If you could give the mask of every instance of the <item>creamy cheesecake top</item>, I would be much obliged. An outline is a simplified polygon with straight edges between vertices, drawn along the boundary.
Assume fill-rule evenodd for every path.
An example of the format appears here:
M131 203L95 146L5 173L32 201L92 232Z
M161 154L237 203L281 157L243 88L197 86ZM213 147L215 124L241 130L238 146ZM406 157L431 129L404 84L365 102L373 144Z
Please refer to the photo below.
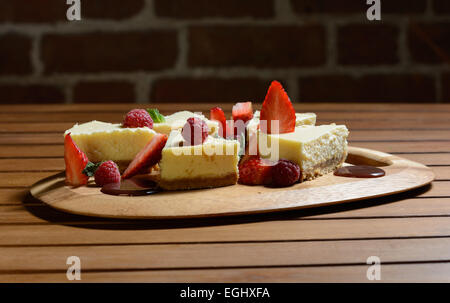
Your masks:
M348 135L348 131L345 125L338 125L334 124L315 126L311 126L307 125L301 126L296 127L294 132L274 135L280 137L280 139L291 140L296 141L307 142L315 139L329 133L331 134L331 131L335 129L340 129L345 135Z
M195 113L188 111L180 111L173 114L165 116L165 122L158 123L154 123L153 128L156 132L163 133L169 135L172 130L181 129L185 124L187 119L193 117L199 118L205 121L209 129L209 134L213 134L217 133L219 127L219 123L217 121L213 121L206 118L203 114Z
M117 131L124 131L128 132L145 131L152 132L154 131L147 127L135 128L123 128L121 123L116 124L104 122L94 120L89 122L80 124L76 124L71 128L65 131L65 135L70 132L72 136L73 135L90 134L95 133L108 132L106 133Z

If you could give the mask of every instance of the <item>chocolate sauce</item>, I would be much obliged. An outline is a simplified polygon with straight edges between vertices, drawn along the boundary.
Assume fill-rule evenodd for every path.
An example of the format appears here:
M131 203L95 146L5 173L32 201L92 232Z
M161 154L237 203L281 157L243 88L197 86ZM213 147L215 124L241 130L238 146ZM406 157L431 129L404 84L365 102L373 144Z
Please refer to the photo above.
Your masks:
M150 180L146 180L142 179L133 178L131 179L127 179L123 180L119 183L115 183L107 184L102 187L101 192L111 195L119 195L136 196L147 195L156 193L160 191L158 188L156 183Z
M345 177L362 178L376 178L385 176L385 171L382 169L372 166L356 165L354 166L344 166L338 169L334 172L334 175L339 176Z

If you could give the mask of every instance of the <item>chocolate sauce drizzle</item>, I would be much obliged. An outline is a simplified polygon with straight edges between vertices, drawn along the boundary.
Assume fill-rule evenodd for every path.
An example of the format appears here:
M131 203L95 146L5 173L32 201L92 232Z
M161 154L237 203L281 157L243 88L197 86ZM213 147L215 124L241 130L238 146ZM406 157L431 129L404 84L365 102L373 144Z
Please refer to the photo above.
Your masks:
M377 167L371 166L360 165L357 165L353 166L344 166L338 169L334 172L334 175L343 177L362 178L376 178L385 176L385 172L384 170Z

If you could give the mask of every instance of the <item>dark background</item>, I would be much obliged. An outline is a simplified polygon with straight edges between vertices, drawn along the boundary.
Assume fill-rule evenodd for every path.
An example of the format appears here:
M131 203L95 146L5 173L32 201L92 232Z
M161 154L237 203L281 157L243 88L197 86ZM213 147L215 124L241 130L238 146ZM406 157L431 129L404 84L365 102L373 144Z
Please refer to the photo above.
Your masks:
M25 103L138 102L235 102L249 100L261 103L271 80L276 79L282 82L294 102L422 102L437 103L450 102L450 0L381 0L382 21L368 21L366 17L366 0L102 0L82 0L82 20L70 22L66 20L66 0L0 0L0 103L18 104Z

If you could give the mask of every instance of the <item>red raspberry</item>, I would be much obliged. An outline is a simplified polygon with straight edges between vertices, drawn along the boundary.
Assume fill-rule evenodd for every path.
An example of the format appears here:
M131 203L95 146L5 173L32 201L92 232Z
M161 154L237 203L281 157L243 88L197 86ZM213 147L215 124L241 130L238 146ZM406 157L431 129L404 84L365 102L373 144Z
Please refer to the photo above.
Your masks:
M271 183L272 166L270 161L269 161L254 157L250 157L249 159L239 164L239 183L249 185L265 185Z
M201 144L205 141L208 136L208 127L205 121L199 118L193 117L189 118L188 117L186 124L183 126L182 133L183 138L191 145L197 145Z
M130 111L129 111L125 117L123 124L123 127L133 128L144 127L153 128L153 121L150 115L146 110L142 109L134 109Z
M300 178L301 173L300 169L298 165L288 160L280 159L274 166L272 170L272 185L278 187L282 187L289 186L297 182Z
M117 164L110 160L109 161L103 162L96 170L94 175L95 179L95 183L99 186L101 186L112 183L119 183L121 179L121 177Z

